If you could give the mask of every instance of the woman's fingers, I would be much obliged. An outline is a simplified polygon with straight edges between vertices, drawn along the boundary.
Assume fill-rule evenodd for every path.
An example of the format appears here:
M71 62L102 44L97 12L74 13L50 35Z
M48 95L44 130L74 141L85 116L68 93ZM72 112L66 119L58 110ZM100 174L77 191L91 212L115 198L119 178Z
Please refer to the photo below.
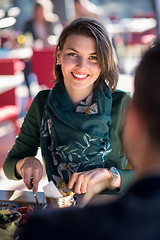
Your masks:
M74 192L78 194L85 193L86 193L86 192L88 188L88 184L90 179L89 178L89 171L87 172L82 172L74 173L71 178L68 184L68 188L72 189L73 188L74 188Z
M32 168L23 168L22 171L22 177L24 182L28 189L32 189L32 184L31 180L32 174Z
M71 189L73 188L75 183L76 183L78 176L79 173L73 173L69 182L68 183L68 188Z
M33 193L36 194L38 190L38 186L39 182L42 177L42 174L37 170L39 169L36 169L33 174L32 187L33 185Z
M83 174L79 174L77 181L74 188L75 192L79 194L84 193L86 193L88 188L88 184L90 180L89 175L86 175L82 173Z
M33 157L27 157L29 158L25 158L25 160L20 169L20 173L23 180L28 189L32 189L33 187L33 193L36 194L38 190L38 185L41 178L42 178L43 170L42 166L39 160Z
M107 181L111 176L111 175L108 171L108 169L100 168L99 169L95 169L83 172L78 172L73 174L68 184L68 188L72 189L73 188L75 193L79 194L84 193L86 193L88 190L89 186L91 186L91 185L104 180Z

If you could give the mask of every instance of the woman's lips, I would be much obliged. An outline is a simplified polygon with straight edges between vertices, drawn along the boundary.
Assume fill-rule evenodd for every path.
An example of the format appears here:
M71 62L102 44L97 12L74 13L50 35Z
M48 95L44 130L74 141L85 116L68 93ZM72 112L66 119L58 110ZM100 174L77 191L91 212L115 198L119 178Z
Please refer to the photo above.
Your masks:
M85 79L90 75L86 74L81 74L73 73L72 71L72 76L76 79L81 80Z

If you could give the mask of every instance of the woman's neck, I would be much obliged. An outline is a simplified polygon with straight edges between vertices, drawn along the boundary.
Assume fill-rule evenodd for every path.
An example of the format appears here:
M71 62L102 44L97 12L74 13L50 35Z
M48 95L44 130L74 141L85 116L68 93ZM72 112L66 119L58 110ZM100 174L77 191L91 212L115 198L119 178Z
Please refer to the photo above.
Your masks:
M93 91L93 89L90 89L90 91L88 91L77 89L79 90L74 91L76 90L72 91L67 91L70 99L72 102L74 106L75 109L79 103L84 99L90 95Z

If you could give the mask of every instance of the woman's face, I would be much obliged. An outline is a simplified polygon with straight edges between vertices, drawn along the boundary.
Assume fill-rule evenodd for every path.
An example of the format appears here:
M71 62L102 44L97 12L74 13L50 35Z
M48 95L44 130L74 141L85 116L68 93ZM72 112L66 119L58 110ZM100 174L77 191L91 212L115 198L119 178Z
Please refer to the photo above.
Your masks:
M57 54L57 58L61 67L62 73L64 78L64 82L66 89L68 93L79 90L78 92L84 91L89 94L88 95L92 92L94 84L95 80L96 81L100 74L101 70L97 60L96 51L96 44L94 38L88 37L81 35L79 35L73 34L68 36L66 40L62 50L58 50Z

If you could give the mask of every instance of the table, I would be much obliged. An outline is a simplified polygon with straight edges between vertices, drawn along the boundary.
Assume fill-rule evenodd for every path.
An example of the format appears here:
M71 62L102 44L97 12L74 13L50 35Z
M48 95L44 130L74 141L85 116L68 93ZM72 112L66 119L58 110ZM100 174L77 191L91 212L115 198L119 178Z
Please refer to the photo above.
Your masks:
M0 200L9 201L9 200L13 194L14 199L13 202L19 202L24 203L28 202L31 203L35 203L35 199L33 194L32 191L24 191L16 190L18 191L4 190L0 190ZM111 195L103 194L100 194L96 195L91 199L90 204L100 204L112 201L119 197L119 195ZM38 200L40 203L44 203L44 193L42 192L38 192L37 195ZM75 195L75 196L77 200L77 205L78 207L80 203L82 198L83 198L83 195Z
M28 202L29 204L34 203L35 203L35 199L32 191L22 191L18 190L14 191L8 190L0 190L0 200L3 201L8 201L9 199L14 197L14 200L11 202L19 203L19 202L23 204ZM100 194L93 197L89 204L100 204L112 201L118 197L117 195L108 195ZM38 192L37 195L38 200L40 203L44 203L44 193L42 192ZM14 239L17 239L18 234L19 235L23 228L22 227L18 227L14 235ZM83 195L76 195L77 201L76 207L77 205L78 207L81 202L82 197L83 199Z

